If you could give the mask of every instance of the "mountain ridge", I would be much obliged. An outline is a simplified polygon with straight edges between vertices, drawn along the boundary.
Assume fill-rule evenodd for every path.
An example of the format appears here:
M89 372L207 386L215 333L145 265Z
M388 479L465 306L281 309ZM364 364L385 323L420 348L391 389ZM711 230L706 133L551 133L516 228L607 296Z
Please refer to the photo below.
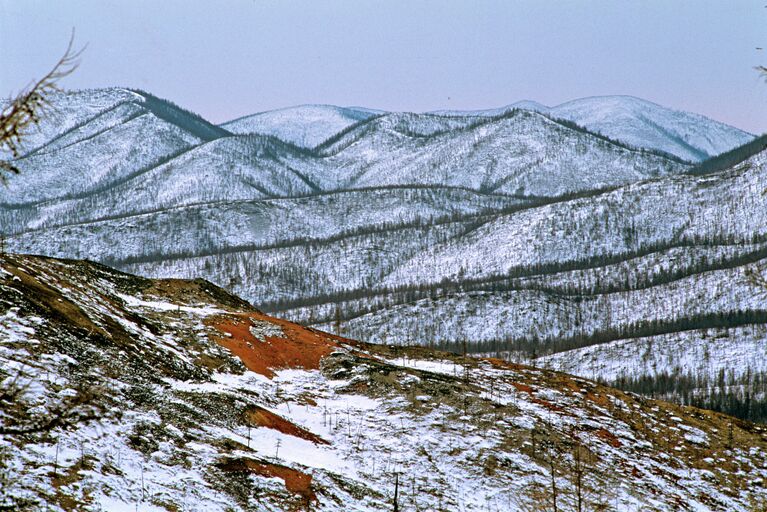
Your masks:
M218 125L238 134L258 133L275 136L300 147L314 148L327 138L353 124L383 112L357 107L340 107L322 104L308 104L293 107L289 107L242 116Z
M755 136L737 128L698 114L668 108L654 102L628 95L592 96L571 100L552 107L528 100L520 101L501 108L473 111L436 111L444 115L493 116L513 108L525 108L546 113L554 117L572 121L591 130L636 146L656 149L672 154L689 161L698 162L725 152L735 146L739 146L752 140ZM703 127L699 133L695 131L698 126ZM721 138L719 144L713 141Z
M555 356L544 352L577 348L647 331L647 324L680 331L686 322L700 329L713 314L720 326L739 311L761 311L754 287L740 280L745 271L764 263L764 154L757 139L725 156L708 174L654 151L642 151L544 114L515 109L495 118L386 113L351 125L311 150L265 135L226 135L207 141L182 128L197 118L174 109L183 122L170 123L134 105L98 118L89 114L128 93L85 92L67 98L87 104L77 116L73 103L66 107L72 118L91 120L48 145L48 149L19 160L23 173L0 193L0 225L9 251L93 259L133 273L159 277L204 277L291 319L327 330L341 329L354 337L391 344L410 344L414 338L457 351L465 338L468 350L526 361ZM649 374L641 361L631 361L638 379ZM727 332L735 337L743 326L734 325ZM654 329L656 337L674 334ZM66 184L41 188L39 183Z

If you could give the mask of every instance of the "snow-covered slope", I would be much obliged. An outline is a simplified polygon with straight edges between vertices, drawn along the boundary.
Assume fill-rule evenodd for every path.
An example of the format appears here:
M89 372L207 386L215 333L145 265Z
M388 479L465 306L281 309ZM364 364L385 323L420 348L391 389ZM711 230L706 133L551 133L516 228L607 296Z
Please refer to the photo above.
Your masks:
M639 148L647 148L665 152L691 162L699 162L749 142L754 136L739 129L697 114L670 109L649 101L630 96L597 96L573 100L553 107L549 107L533 101L521 101L502 108L472 111L438 111L441 115L496 116L515 107L547 114L555 118L565 119L596 132Z
M0 202L14 208L58 208L64 202L66 211L155 210L202 202L296 196L326 191L379 187L461 187L484 193L500 193L524 196L556 196L623 184L660 175L682 173L688 166L654 153L633 150L571 126L563 125L536 113L513 111L495 118L401 114L389 114L364 121L323 144L315 151L300 148L266 135L233 135L170 103L145 93L117 89L99 94L88 92L66 95L53 105L73 119L49 140L15 162L26 173L11 180L0 193ZM76 104L81 104L84 114L75 117ZM40 128L47 133L53 122L48 122Z
M359 125L319 147L325 166L308 169L307 175L317 182L334 172L337 188L402 185L438 185L459 186L481 191L533 196L553 196L627 183L652 177L683 172L685 165L652 153L632 150L558 123L540 114L526 111L511 111L501 116L490 118L449 117L420 114L388 114ZM312 173L321 172L322 177Z
M142 100L140 95L127 89L115 88L69 91L52 93L49 98L50 104L40 122L25 134L23 142L23 152L30 152L45 144L55 140L67 132L88 122L95 120L102 114L109 116L111 110L125 104Z
M15 208L54 199L81 197L113 187L173 158L201 143L230 135L227 131L209 123L195 114L184 110L169 102L140 91L114 88L52 94L44 119L23 138L25 152L15 163L30 179L11 180L0 191L0 202Z
M429 113L446 116L491 117L502 115L507 112L514 109L519 109L533 111L543 113L548 113L551 108L538 102L530 100L522 100L502 107L474 110L437 110Z
M748 159L707 175L688 175L689 166L657 152L631 148L546 113L511 109L489 115L381 114L356 123L312 149L301 148L270 135L235 135L148 93L114 90L103 98L90 92L69 97L83 103L84 115L16 162L24 171L0 191L0 225L5 247L11 251L91 259L142 275L161 277L204 277L268 309L304 323L329 328L341 323L343 331L364 339L403 345L420 340L457 351L464 339L470 351L525 358L639 337L664 336L691 329L732 328L765 324L755 288L740 278L756 263L767 261L765 152L748 152ZM729 319L745 311L754 317Z
M299 308L286 314L301 321L333 322L333 302L341 300L348 319L345 325L351 335L384 341L406 343L414 337L430 337L436 344L464 339L494 341L492 350L508 350L507 340L539 340L538 351L545 349L544 339L583 337L620 339L622 331L640 322L663 322L671 331L683 328L672 322L709 315L763 310L763 293L746 278L747 271L766 262L767 204L763 191L767 154L761 153L737 168L717 175L661 179L590 197L526 208L512 213L486 217L481 224L435 226L413 238L427 240L421 249L404 243L399 263L388 263L383 274L373 274L379 292L356 296L338 293L325 299L325 305L294 301ZM338 266L339 282L350 282L351 276ZM442 231L444 243L430 244ZM322 259L320 247L309 258ZM345 247L360 250L348 240ZM420 320L411 324L418 311ZM536 349L535 342L524 348ZM399 240L407 240L404 230Z
M131 116L99 133L85 137L81 140L49 151L43 148L19 160L17 165L24 173L29 175L29 179L8 180L8 184L0 189L0 202L16 206L24 204L41 202L45 200L61 199L103 189L125 180L177 155L203 141L174 125L166 122L149 112L143 112L135 117Z
M530 100L520 101L503 107L471 111L439 110L429 114L451 117L493 117L502 115L514 109L519 109L543 113L555 118L567 120L593 131L635 147L665 152L690 162L699 162L749 142L754 136L744 131L698 114L671 109L637 97L616 95L581 98L552 107ZM303 105L250 115L222 124L223 128L239 134L254 133L271 135L305 148L313 148L356 123L386 112L368 109L338 107L327 105Z
M505 274L516 267L534 263L541 265L614 254L630 254L648 246L677 243L682 240L700 239L700 245L706 245L705 239L728 238L735 243L749 242L753 237L765 237L767 223L763 219L767 199L762 192L767 172L767 152L762 152L736 168L707 177L677 176L633 184L600 194L551 204L495 217L479 226L467 236L449 242L409 261L388 278L388 285L414 275L429 280L438 280L444 277L480 278L496 274Z
M246 116L221 124L221 127L238 134L247 134L254 133L274 136L283 140L304 148L313 148L339 132L356 123L374 116L381 112L374 110L350 107L339 107L328 105L303 105L264 112Z
M615 329L663 312L668 320L689 314L725 312L759 305L758 292L742 278L745 270L765 257L767 199L762 193L765 176L765 154L759 154L742 166L717 175L664 178L582 198L555 201L547 204L495 205L496 211L467 210L439 222L402 217L400 222L385 226L379 216L364 217L363 211L388 211L408 196L414 210L425 211L431 193L395 197L393 191L377 191L378 199L351 210L351 204L365 197L366 192L328 196L324 207L305 210L317 228L315 238L303 239L310 230L297 231L296 237L238 246L224 244L196 256L186 253L137 260L128 258L112 262L149 275L205 275L260 303L285 301L318 306L295 317L302 321L333 320L335 303L354 299L344 316L359 337L401 342L409 339L405 321L401 331L378 331L376 315L384 315L386 325L398 326L385 309L392 304L410 304L421 299L438 300L428 308L431 314L417 326L438 342L464 338L487 341L540 335L577 334L584 331L575 313L588 310L600 323L593 328ZM81 245L60 242L67 236L84 240L99 239L78 227L46 232L32 232L9 239L12 248L30 250L37 246L61 255ZM472 296L466 314L449 316L458 322L443 330L438 297L468 290L491 293ZM348 211L357 222L353 231L326 231L326 226L339 224L338 211ZM497 301L510 311L512 322L476 303L484 297L493 297L488 307ZM95 258L106 259L114 241L97 248L90 246ZM484 336L470 325L496 323L492 336ZM289 224L299 224L298 204L311 204L305 200L283 204L298 215ZM570 309L552 309L545 305L553 301L571 303ZM256 268L260 276L270 276L269 284L249 278ZM517 306L508 300L508 293L521 298ZM615 324L604 324L609 308ZM547 330L528 330L534 324L545 326ZM670 304L656 311L654 303ZM276 311L292 306L275 304ZM471 312L487 311L473 319Z
M297 198L205 201L156 211L148 209L142 213L133 212L121 199L121 195L109 196L110 201L83 213L80 209L85 200L72 201L38 209L42 214L31 228L17 231L13 237L15 250L93 259L113 263L140 260L174 259L203 254L216 254L260 248L341 239L357 233L386 230L388 226L417 225L469 215L476 215L488 210L511 208L524 203L504 196L488 196L458 189L403 189L337 192ZM9 226L22 222L14 210L1 219ZM193 187L208 198L218 191Z
M753 135L733 127L712 120L697 114L672 110L648 101L629 96L605 96L579 99L553 107L550 112L553 116L568 119L592 130L639 147L649 147L673 154L690 161L700 161L746 143L753 139Z
M540 358L539 365L606 381L614 382L624 379L657 378L675 374L705 381L714 386L721 374L726 381L742 379L750 373L752 378L767 372L767 327L763 324L748 324L740 327L697 329L634 339L622 339L603 344L558 353ZM691 391L701 386L697 383L690 386Z
M767 475L767 432L763 427L718 414L646 399L564 374L491 360L466 359L425 349L400 349L351 341L271 317L204 281L154 281L123 274L89 263L5 254L0 257L0 380L3 384L0 406L0 506L12 510L276 511L289 510L365 511L410 510L523 511L535 507L600 509L672 511L684 504L697 510L746 511L767 498L763 482Z

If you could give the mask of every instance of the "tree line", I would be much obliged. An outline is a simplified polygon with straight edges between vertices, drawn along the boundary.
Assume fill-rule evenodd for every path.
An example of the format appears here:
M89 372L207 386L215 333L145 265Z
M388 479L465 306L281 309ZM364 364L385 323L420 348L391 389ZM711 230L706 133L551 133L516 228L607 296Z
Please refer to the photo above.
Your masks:
M535 290L566 297L581 297L644 289L672 282L707 271L736 267L757 262L767 257L767 246L732 255L709 259L704 254L699 261L649 274L642 274L634 284L630 284L628 275L620 282L606 282L597 275L592 284L585 286L571 282L563 285L552 285L542 281L520 281L526 279L550 276L566 272L593 270L621 263L631 259L647 256L677 248L707 246L723 246L740 247L751 244L759 244L767 241L767 235L755 234L748 240L733 236L724 237L694 236L672 242L662 241L645 245L635 250L596 255L567 261L549 262L539 262L516 266L503 273L490 274L479 278L444 278L439 282L408 284L396 286L377 286L371 289L358 289L338 291L260 303L260 307L266 311L277 312L300 308L308 308L328 304L340 304L342 308L342 318L346 320L388 308L396 304L408 304L426 298L434 300L459 292L483 291L496 292ZM321 323L332 320L330 316L320 316L313 317L313 323ZM385 295L387 299L377 300ZM366 298L372 301L362 303Z
M622 390L705 409L713 410L750 421L763 423L767 421L767 372L752 372L749 368L745 373L736 376L732 370L727 373L723 367L714 378L706 373L684 373L677 367L670 372L666 371L654 375L622 376L613 380L602 380L603 383Z
M510 337L504 339L482 340L471 340L469 345L472 353L512 353L523 354L533 359L543 356L621 340L650 337L680 332L716 328L731 328L749 325L767 324L767 310L747 309L738 310L685 316L681 318L645 320L602 329L590 334L578 334L570 336L556 336L541 338L536 336ZM463 340L456 341L441 341L438 348L459 354L463 346Z

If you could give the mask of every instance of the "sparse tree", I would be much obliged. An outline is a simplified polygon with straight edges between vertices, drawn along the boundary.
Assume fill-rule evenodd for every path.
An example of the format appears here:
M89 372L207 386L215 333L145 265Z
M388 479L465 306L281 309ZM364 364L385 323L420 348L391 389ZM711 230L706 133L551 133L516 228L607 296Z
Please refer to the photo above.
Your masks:
M395 485L393 501L393 511L395 512L399 512L399 502L398 504L399 496L399 473L395 471Z
M74 31L64 54L49 72L10 100L0 113L0 150L9 151L13 158L19 157L24 137L29 129L40 122L42 116L48 112L51 106L49 98L50 94L60 90L58 82L76 69L82 50L74 50ZM89 414L83 412L82 407L91 401L92 395L84 390L78 390L75 396L65 399L53 406L44 414L29 414L21 405L30 383L22 384L22 375L20 371L13 377L6 379L0 392L0 436L32 434L49 431L55 428L85 419ZM7 173L17 174L20 170L10 161L0 160L0 179L4 179ZM0 251L4 252L4 238L0 234Z
M75 390L73 394L49 406L43 411L36 409L30 413L31 406L26 401L26 394L31 381L20 383L19 373L16 376L3 382L3 388L0 392L0 437L19 436L49 432L59 427L65 427L98 418L98 413L94 405L94 399L98 392L97 388L82 386Z
M756 71L766 80L767 80L767 67L762 65L757 65L759 66L755 66Z
M70 428L76 425L100 418L103 414L103 408L98 404L97 397L102 391L94 386L81 385L68 395L49 404L41 409L30 395L29 388L33 381L31 376L24 375L20 369L14 376L8 376L4 379L0 376L0 440L15 444L27 442L36 437L40 439L48 438L54 430ZM14 466L7 450L0 447L0 512L31 509L35 504L14 494L13 490L19 477L18 468ZM57 458L54 464L54 473L58 462Z
M342 335L342 314L340 304L337 303L335 309L334 327L336 335Z
M100 391L95 387L81 386L68 396L57 400L41 409L30 404L29 391L32 379L19 369L13 376L0 371L0 440L10 440L17 443L34 436L48 436L53 430L71 427L100 417L103 412L97 403L96 398ZM21 172L14 162L20 155L25 138L31 128L39 123L43 116L51 113L50 94L60 90L58 82L76 69L82 50L74 50L74 31L64 54L48 73L5 102L0 111L0 152L10 154L11 160L0 159L0 181L5 181L8 175ZM32 500L12 495L12 487L18 476L16 468L9 466L10 460L5 450L0 450L0 511L12 511L30 509L36 505ZM5 252L5 239L0 233L0 252Z

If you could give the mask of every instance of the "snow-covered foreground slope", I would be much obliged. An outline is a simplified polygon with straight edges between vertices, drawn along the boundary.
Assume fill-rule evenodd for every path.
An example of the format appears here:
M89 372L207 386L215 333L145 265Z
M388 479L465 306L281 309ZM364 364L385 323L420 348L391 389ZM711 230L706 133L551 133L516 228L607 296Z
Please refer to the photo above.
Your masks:
M270 135L304 148L313 148L341 131L358 122L374 116L382 112L367 109L348 107L339 107L328 105L303 105L264 112L242 117L222 124L222 127L234 133L243 134L255 133L265 135Z
M438 111L439 115L494 116L514 108L543 112L556 118L569 120L596 132L639 148L647 148L665 152L691 162L699 162L749 142L755 136L739 129L693 113L670 109L649 101L630 96L598 96L578 99L552 107L531 101L521 101L502 108L473 111Z
M0 463L3 467L0 505L16 510L139 510L162 511L393 510L395 497L400 510L528 510L535 505L569 510L580 501L587 510L676 510L683 504L696 510L745 511L766 500L767 430L723 415L641 398L564 374L491 360L467 359L426 349L371 345L330 335L268 316L205 281L155 281L122 274L94 264L6 254L0 258L0 377L6 390L20 390L0 400Z

